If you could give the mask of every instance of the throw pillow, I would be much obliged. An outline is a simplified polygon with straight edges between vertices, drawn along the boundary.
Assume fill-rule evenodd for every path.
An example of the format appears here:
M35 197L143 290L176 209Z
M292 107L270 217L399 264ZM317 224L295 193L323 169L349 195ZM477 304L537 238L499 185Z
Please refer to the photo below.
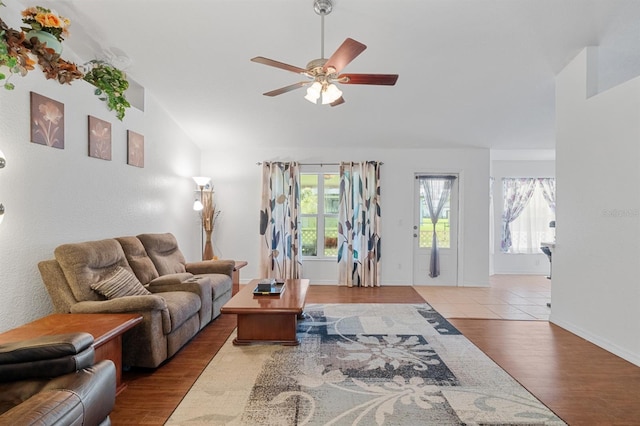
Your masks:
M102 281L91 285L91 288L104 296L108 299L112 299L125 296L142 295L147 295L151 294L131 272L121 267L117 267L114 273L109 276Z

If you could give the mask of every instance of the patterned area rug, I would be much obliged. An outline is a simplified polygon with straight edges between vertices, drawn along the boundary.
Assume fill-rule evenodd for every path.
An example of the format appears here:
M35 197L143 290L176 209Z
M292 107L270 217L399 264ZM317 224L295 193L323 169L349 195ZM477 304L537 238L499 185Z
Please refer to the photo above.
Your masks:
M205 370L168 421L169 425L520 425L565 425L562 421L492 361L427 304L328 304L306 306L307 319L299 322L298 333L301 343L297 348L274 345L232 346L234 333Z

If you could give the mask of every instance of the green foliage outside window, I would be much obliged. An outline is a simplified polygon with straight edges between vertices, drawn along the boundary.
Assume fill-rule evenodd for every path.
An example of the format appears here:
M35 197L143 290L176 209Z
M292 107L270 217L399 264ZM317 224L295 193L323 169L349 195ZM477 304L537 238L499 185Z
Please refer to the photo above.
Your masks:
M303 256L337 257L337 239L338 235L337 226L337 217L339 202L339 174L301 174L301 224L302 250ZM319 242L323 243L324 253L318 253ZM319 200L319 191L323 192L321 200ZM319 230L320 224L324 222L324 228ZM323 212L319 212L323 205ZM325 238L322 242L318 238ZM319 179L324 179L320 184ZM322 206L318 202L322 201Z

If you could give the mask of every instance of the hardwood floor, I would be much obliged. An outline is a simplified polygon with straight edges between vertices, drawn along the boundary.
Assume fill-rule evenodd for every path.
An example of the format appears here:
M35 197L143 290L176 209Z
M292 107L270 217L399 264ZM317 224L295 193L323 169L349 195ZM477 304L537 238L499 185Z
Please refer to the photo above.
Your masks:
M545 321L515 321L459 318L450 320L461 332L538 398L570 425L640 425L640 367L635 366L560 328ZM205 328L186 346L168 362L155 370L133 370L124 373L123 378L129 387L118 396L111 420L114 425L162 425L170 416L172 412L235 327L235 315L223 315ZM351 288L327 286L311 286L307 294L307 303L421 303L425 300L411 287Z
M640 368L546 321L515 321L493 320L451 319L450 322L470 340L527 389L566 422L572 425L640 425Z

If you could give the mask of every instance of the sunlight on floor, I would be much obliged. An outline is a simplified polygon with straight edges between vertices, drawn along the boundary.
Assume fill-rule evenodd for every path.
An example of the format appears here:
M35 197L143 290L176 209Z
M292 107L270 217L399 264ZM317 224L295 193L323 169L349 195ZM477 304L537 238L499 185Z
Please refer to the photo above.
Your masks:
M491 287L466 287L414 286L415 290L434 308L446 318L508 319L513 320L549 320L550 309L547 305L550 301L550 290L551 282L545 276L495 275L490 277Z

